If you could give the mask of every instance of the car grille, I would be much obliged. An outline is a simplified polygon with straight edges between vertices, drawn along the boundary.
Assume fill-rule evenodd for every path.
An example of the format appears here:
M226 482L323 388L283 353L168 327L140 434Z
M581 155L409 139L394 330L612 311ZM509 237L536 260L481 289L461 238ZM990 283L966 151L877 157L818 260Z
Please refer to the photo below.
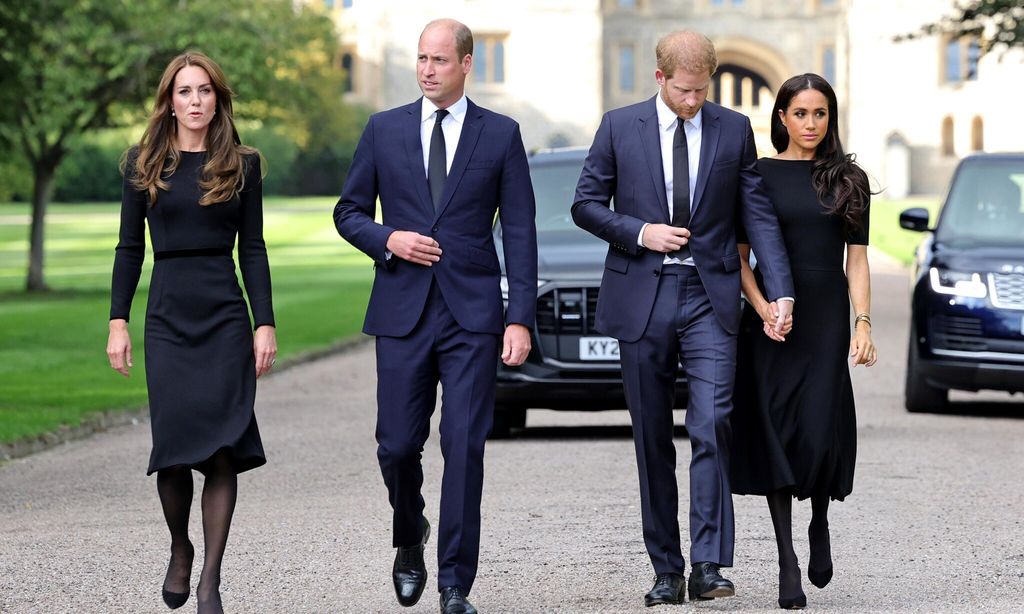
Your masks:
M992 296L992 302L995 307L1013 309L1024 309L1024 274L1018 273L989 273L989 283Z
M934 347L938 348L965 351L983 351L987 348L983 337L983 325L981 319L973 317L938 315L931 319L930 325Z
M960 316L936 315L930 319L929 324L933 348L940 351L945 350L964 352L992 352L1006 354L1019 354L1024 355L1024 340L988 337L984 335L983 324L980 318Z
M981 318L959 316L937 315L932 320L933 332L939 334L970 336L983 336L983 326Z
M558 288L547 291L538 298L537 309L537 329L540 334L567 334L582 335L596 333L594 327L598 293L598 288L594 287Z

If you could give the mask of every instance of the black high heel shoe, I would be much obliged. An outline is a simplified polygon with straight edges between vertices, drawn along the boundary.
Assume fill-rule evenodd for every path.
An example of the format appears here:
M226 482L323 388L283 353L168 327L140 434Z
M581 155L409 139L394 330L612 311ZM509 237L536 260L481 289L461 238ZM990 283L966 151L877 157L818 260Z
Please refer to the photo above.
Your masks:
M189 544L190 555L189 556L189 578L186 582L186 591L182 593L168 591L166 588L167 582L172 570L173 556L169 562L168 567L162 587L162 598L166 605L171 609L177 609L181 607L188 601L190 594L190 587L189 589L192 562L194 559L194 548Z
M829 583L833 576L833 566L829 565L828 567L822 570L817 570L811 567L808 567L807 577L813 585L820 589L825 588Z
M780 608L788 610L803 609L807 603L806 597L799 582L800 574L800 569L796 567L795 574L791 571L789 576L790 580L795 580L796 589L800 592L793 596L783 596L784 573L780 569L779 580L779 593L778 604Z
M823 531L813 531L813 525L809 525L808 532L810 551L810 559L808 563L807 576L810 582L819 589L826 588L833 576L833 567L831 553L830 535L827 522ZM815 568L812 564L817 559L827 559L827 566Z

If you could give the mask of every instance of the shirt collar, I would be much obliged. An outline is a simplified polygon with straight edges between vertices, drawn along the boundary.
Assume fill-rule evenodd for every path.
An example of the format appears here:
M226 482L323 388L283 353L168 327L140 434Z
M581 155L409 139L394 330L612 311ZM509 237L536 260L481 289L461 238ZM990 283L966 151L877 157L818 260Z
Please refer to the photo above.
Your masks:
M462 123L468 109L468 100L464 93L460 99L447 108L454 121ZM421 124L429 119L433 120L434 115L438 108L434 103L425 97L422 97L421 114Z
M661 131L674 130L678 117L667 105L664 101L660 89L656 96L656 107L659 127ZM696 130L701 130L702 124L702 107L693 118L688 120Z

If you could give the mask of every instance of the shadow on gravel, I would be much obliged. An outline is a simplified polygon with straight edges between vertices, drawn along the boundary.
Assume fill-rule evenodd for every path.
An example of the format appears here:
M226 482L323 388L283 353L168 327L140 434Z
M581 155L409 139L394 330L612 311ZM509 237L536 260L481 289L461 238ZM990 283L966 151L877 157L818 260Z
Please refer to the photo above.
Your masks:
M628 425L592 425L588 426L555 426L529 427L513 430L511 439L567 441L572 440L606 440L619 439L632 440L632 428ZM685 427L681 425L675 425L673 435L677 438L687 438L687 433Z

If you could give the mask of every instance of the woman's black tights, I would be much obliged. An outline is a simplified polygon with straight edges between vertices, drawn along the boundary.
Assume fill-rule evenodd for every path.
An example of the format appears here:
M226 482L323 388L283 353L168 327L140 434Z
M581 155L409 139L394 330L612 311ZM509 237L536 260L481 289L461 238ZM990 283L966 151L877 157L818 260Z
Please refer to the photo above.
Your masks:
M237 496L237 475L228 452L222 449L203 464L205 479L201 501L204 538L204 563L197 589L198 609L200 613L222 612L219 589L221 567ZM186 466L158 471L158 490L165 517L171 536L171 559L163 589L175 593L188 593L194 549L188 537L189 514L193 496L193 484L191 470Z
M789 492L777 491L767 496L767 500L775 532L779 557L779 600L781 605L785 602L792 602L798 600L804 596L801 584L801 574L797 557L793 546L792 529L792 496Z

